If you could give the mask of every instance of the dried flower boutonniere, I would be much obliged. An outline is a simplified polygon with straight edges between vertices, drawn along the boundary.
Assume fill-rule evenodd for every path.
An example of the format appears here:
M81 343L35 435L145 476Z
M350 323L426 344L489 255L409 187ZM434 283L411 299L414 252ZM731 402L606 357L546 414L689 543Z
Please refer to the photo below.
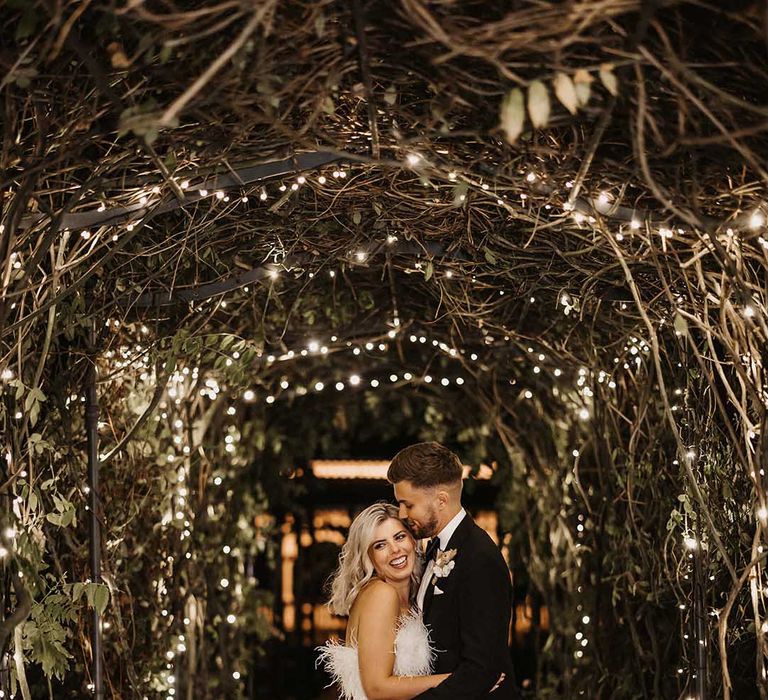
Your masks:
M448 576L455 566L454 558L457 553L457 548L444 551L438 551L435 559L431 584L434 585L438 578L444 578Z

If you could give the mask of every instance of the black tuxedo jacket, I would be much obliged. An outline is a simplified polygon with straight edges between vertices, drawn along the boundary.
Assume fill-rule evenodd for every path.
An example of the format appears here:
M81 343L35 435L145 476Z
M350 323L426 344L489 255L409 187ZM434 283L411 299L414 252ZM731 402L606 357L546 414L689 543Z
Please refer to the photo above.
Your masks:
M508 643L512 598L510 572L498 548L487 534L466 514L451 538L446 549L456 549L455 566L447 576L429 582L424 601L424 622L430 630L430 637L437 654L435 673L451 673L450 677L434 688L419 695L416 700L510 700L517 697ZM496 683L501 673L507 674L505 680L489 697L488 692Z

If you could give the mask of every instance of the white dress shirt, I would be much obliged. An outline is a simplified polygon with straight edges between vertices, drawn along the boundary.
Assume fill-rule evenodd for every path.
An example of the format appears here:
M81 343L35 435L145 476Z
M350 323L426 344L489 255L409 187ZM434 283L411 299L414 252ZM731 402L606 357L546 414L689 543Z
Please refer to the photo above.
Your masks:
M438 534L439 544L439 551L445 551L450 540L456 530L466 515L466 509L462 508L445 526ZM422 612L427 589L431 580L434 567L434 560L430 560L427 564L422 578L417 596L417 602L419 607Z

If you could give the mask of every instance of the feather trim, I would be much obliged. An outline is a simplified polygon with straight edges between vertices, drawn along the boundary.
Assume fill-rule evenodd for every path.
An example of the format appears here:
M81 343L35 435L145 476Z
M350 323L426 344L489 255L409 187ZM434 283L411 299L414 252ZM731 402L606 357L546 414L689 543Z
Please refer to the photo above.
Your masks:
M412 610L399 617L395 640L395 663L393 673L397 676L416 676L431 675L433 671L436 655L431 643L429 632L418 612Z
M395 676L415 676L430 675L433 671L436 653L431 644L428 631L417 611L409 611L398 618L395 640L395 662L393 672ZM316 666L322 665L332 680L331 685L337 685L340 700L367 700L362 684L357 648L335 640L330 640L316 649L319 653Z
M357 649L336 641L328 641L325 645L316 648L320 653L316 662L316 667L322 664L332 680L331 685L336 685L339 691L339 699L344 700L367 700L362 684L359 666Z

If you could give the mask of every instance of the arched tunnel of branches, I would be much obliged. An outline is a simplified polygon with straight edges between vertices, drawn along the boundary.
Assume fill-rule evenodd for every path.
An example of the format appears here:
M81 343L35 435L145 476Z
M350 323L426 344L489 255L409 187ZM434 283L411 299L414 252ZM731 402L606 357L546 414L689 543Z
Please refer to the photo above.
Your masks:
M0 687L8 697L83 697L93 692L91 621L96 614L103 633L103 680L108 697L260 697L252 657L274 637L271 594L252 567L275 561L277 514L297 508L302 487L296 468L313 457L408 435L451 445L468 465L490 464L500 527L509 546L513 580L548 607L550 628L539 644L531 698L768 698L766 573L766 273L768 269L766 11L764 3L609 0L498 3L406 0L159 2L5 1L0 17L3 109L0 302L1 550ZM97 407L99 489L89 487L87 433ZM92 503L101 529L100 578L94 580L89 550Z

